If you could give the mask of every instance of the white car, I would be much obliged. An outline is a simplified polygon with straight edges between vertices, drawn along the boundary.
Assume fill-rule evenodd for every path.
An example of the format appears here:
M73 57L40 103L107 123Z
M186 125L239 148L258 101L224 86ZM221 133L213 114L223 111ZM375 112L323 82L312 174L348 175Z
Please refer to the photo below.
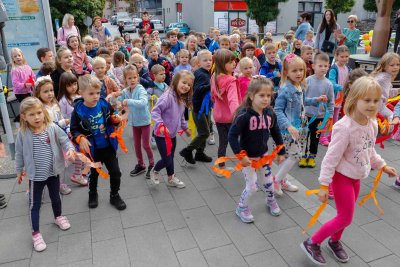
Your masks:
M136 28L131 20L122 20L122 21L124 24L124 28L123 32L135 32L136 30ZM120 20L119 22L121 22Z
M163 24L164 23L160 20L155 19L150 21L152 24L153 22L154 28L154 29L161 33L165 31Z

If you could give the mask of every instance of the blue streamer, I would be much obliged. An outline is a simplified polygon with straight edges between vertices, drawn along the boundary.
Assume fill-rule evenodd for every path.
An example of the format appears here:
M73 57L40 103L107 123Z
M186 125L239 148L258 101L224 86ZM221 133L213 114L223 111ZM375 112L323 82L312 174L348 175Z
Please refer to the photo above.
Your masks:
M199 121L201 116L204 112L207 116L209 113L211 97L211 93L209 92L208 91L203 99L202 103L201 108L197 116L197 118Z

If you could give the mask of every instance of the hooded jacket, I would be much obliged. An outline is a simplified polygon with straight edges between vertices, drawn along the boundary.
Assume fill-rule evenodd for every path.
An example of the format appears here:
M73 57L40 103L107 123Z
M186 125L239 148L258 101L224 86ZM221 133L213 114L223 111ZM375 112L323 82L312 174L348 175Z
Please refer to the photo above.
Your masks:
M214 104L213 117L216 123L232 123L234 115L241 102L240 92L240 88L238 80L232 75L220 75L217 79L219 91L218 94L217 87L215 81L215 73L211 78L211 99Z

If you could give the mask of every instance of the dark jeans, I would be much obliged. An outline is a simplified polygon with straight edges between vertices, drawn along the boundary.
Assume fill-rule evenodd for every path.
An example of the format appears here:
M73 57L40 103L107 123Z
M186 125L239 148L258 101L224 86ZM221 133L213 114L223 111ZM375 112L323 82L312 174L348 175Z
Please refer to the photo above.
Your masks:
M166 138L162 137L155 136L155 139L159 153L160 153L161 159L156 164L154 168L154 171L159 172L161 169L166 168L168 176L172 176L174 173L174 156L176 145L176 137L172 138L171 137L172 145L171 155L167 156L167 150L166 146L165 139Z
M197 118L199 114L192 112L194 121L197 130L197 134L196 136L187 147L188 150L193 151L195 148L198 153L204 152L204 150L206 146L206 141L210 134L210 119L209 115L201 114L200 119Z
M110 177L110 181L111 195L117 194L120 189L121 177L121 172L119 166L118 159L115 150L110 146L103 149L95 149L93 157L95 162L100 162L105 165L108 171ZM96 169L92 168L91 173L89 177L89 188L90 192L96 192L97 190L98 178L99 174Z
M218 133L219 138L218 153L218 158L226 155L226 151L228 144L228 136L229 130L231 126L231 123L218 123L217 121L216 125ZM220 163L219 166L221 167L225 166L225 163Z
M307 138L307 143L305 147L305 154L309 153L312 154L316 155L318 151L318 147L320 135L316 133L318 124L324 120L321 118L317 118L308 126L309 130ZM312 117L308 117L308 120L312 119L310 118Z
M62 210L61 200L60 195L60 181L58 176L50 176L47 180L43 181L35 181L29 180L29 205L32 231L35 232L39 231L39 225L40 211L44 187L47 185L53 211L54 218L61 216Z
M19 103L20 103L26 98L32 95L29 93L27 94L15 94L15 96ZM14 122L19 122L20 120L20 114L19 114L14 118Z

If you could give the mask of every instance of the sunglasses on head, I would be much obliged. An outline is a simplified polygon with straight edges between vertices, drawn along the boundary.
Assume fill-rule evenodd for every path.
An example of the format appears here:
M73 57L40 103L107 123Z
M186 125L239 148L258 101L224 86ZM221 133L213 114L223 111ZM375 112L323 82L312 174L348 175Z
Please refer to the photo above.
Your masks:
M350 20L348 20L347 23L354 23L356 21Z

